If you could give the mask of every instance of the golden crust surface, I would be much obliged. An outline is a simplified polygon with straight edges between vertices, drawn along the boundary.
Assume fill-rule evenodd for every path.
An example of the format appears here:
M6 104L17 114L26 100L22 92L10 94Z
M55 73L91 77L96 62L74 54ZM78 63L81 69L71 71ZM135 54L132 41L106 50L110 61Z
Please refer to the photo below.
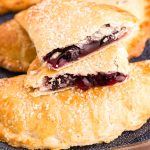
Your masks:
M150 1L148 0L134 0L130 1L130 0L123 1L119 1L119 4L117 1L107 0L90 0L88 1L93 1L99 3L109 4L117 6L127 10L127 11L132 12L137 18L141 18L138 20L140 21L141 31L137 37L132 41L132 43L129 48L129 58L137 56L139 56L143 50L145 42L150 36L149 33L150 21L149 7L150 9ZM1 66L12 71L26 71L28 64L22 64L22 62L14 60L12 60L12 55L7 55L7 59L4 55L4 52L0 57ZM10 35L12 38L14 31L11 33L12 30L9 30L9 35L7 32L6 28L2 27L0 27L0 28L2 35L5 35L4 39L7 39L7 41L2 43L5 45L0 45L3 49L5 46L6 51L10 51L9 48L11 47L7 46L6 48L6 42L11 43L10 38L9 40ZM2 11L6 12L7 10L3 4L2 5L2 0L0 3L0 14ZM16 28L15 27L16 32L20 33L20 36L17 37L21 37L23 36L22 32L18 32L20 31L20 27ZM22 51L18 51L17 55L19 55L16 57L20 57ZM27 46L31 44L29 41L27 44L27 40L25 40L26 41L25 43ZM17 42L15 42L19 40L13 40L15 46L16 44L17 46ZM6 0L5 3L7 3L7 5L9 5L8 2L11 2ZM12 4L14 2L15 5L15 1L11 1ZM14 24L12 24L12 28L14 28ZM0 39L3 41L3 40L1 37ZM8 25L11 26L11 24ZM3 30L4 28L5 30ZM6 30L6 32L4 31Z
M125 130L135 130L142 126L150 116L150 66L150 60L145 62L136 63L130 65L132 72L127 82L113 86L101 88L94 88L85 92L76 89L72 89L57 93L48 96L32 97L24 87L24 80L27 76L21 76L13 78L0 80L0 115L1 113L0 122L0 140L7 142L13 146L22 147L26 147L31 149L36 148L47 148L56 149L69 148L70 146L83 145L87 145L104 142L109 142L115 139Z
M138 36L136 36L129 48L129 58L137 56L142 52L144 45L145 41L148 39L149 35L149 15L149 10L150 4L149 0L137 0L133 1L134 5L132 4L131 6L132 1L129 0L124 3L120 1L120 3L118 3L115 1L105 0L107 1L99 0L100 1L95 1L99 3L111 4L125 9L131 12L139 18L140 18L140 25L142 30L141 31ZM7 55L7 59L4 54L4 52L1 56L0 60L1 62L1 66L12 71L19 71L24 72L27 70L28 66L26 63L22 64L22 61L17 61L12 59L12 55ZM14 32L16 32L21 35L18 35L18 38L21 37L25 36L24 35L22 32L18 32L20 31L20 27L18 25L15 29L14 26L14 25L15 24L9 24L10 28L12 25L12 29L13 27L15 31L9 30L9 32L7 32L6 27L5 29L3 24L3 28L1 27L0 26L2 35L4 35L6 36L1 38L7 39L7 42L11 44L12 46L11 41L9 38L10 36L13 37ZM0 43L5 45L0 45L3 49L4 48L4 46L6 51L10 51L9 46L6 47L6 42ZM31 45L31 44L30 40L26 40L25 41L26 46ZM17 55L19 55L16 57L20 57L22 51L18 51ZM19 38L17 41L13 40L15 46L16 45L18 44ZM0 4L0 8L2 8L5 10L6 10L4 6ZM32 55L29 56L33 57ZM93 1L92 0L88 0L91 1ZM134 8L131 7L135 6L134 7ZM2 41L4 40L2 39L1 39ZM26 38L27 39L27 35ZM20 40L22 40L21 38ZM34 53L33 55L35 55ZM93 0L94 1L96 0ZM6 30L3 30L4 29ZM28 41L30 42L27 42ZM18 45L19 46L20 44Z
M95 3L78 0L74 1L75 0L61 0L56 2L55 0L45 0L39 4L30 8L26 11L19 13L15 18L25 29L31 38L36 48L37 54L40 60L48 53L57 48L61 48L65 47L69 45L75 44L84 39L88 36L91 35L97 31L104 25L109 23L113 25L119 26L124 26L131 29L135 32L131 37L136 36L136 31L135 28L137 29L137 22L136 18L127 12L113 6L105 5L100 5Z
M28 70L29 65L35 57L36 55L35 49L28 35L27 34L21 26L14 20L10 20L10 21L0 25L0 63L0 67L2 67L11 71L22 72L26 72L27 68Z

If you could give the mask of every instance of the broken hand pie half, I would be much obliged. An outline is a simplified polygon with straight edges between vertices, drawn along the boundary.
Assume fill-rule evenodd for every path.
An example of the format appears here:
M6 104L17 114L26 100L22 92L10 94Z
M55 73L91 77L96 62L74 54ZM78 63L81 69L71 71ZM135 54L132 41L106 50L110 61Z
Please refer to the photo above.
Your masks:
M66 149L72 146L77 146L90 145L95 143L110 142L116 138L124 131L131 130L135 130L141 127L147 120L150 116L150 77L150 60L145 62L136 63L130 65L131 72L129 78L126 82L112 86L92 88L87 91L79 90L74 88L56 93L51 93L47 96L32 97L24 87L24 81L27 76L21 76L9 79L0 79L0 85L0 140L7 142L13 146L30 148L31 149L45 148L50 149Z
M60 70L74 63L82 61L82 59L91 55L95 55L101 51L104 46L108 46L113 43L124 38L125 45L129 47L128 42L132 40L133 36L134 38L138 32L138 26L136 18L127 12L119 9L115 7L106 5L101 5L94 3L84 1L76 0L77 1L71 0L60 0L58 3L54 0L45 0L39 4L17 15L16 19L22 26L26 30L35 46L39 60L46 65L49 69Z

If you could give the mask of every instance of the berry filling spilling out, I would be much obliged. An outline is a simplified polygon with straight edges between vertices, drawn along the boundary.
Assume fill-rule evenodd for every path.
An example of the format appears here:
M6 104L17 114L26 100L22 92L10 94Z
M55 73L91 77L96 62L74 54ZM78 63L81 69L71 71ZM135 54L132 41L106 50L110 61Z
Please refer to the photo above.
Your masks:
M89 88L101 86L106 86L113 85L117 83L122 82L127 78L127 75L125 75L119 72L107 73L100 72L95 75L94 74L90 74L86 76L78 75L68 74L60 75L54 78L53 78L46 76L45 75L44 82L44 86L46 90L47 91L52 90L50 91L54 91L69 87L74 87L74 86L80 89L84 90L88 90Z
M121 38L126 35L127 31L127 28L125 27L114 27L109 24L106 24L103 26L96 32L90 36L88 36L83 40L76 44L70 45L64 48L58 48L53 50L45 56L43 58L44 62L46 62L50 69L56 69L62 67L70 62L78 60L78 59L98 50L104 46L105 46Z

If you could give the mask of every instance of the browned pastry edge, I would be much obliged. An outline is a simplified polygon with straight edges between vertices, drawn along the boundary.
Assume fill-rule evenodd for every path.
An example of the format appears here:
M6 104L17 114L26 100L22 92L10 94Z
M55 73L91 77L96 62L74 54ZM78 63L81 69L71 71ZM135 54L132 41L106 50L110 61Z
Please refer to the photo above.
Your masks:
M69 148L70 146L83 145L90 145L95 143L110 142L119 136L123 131L130 130L135 130L141 127L147 120L150 116L150 104L149 106L150 98L150 60L145 62L137 63L130 65L132 71L129 80L125 83L114 86L102 88L97 88L91 89L85 92L75 89L68 90L47 96L43 96L35 98L30 95L24 87L23 83L26 76L21 76L13 78L0 80L0 115L1 113L0 122L0 140L17 147L26 147L31 149L38 148L47 148L56 149Z
M0 15L6 13L7 11L8 10L4 7L2 3L0 3Z
M139 36L132 41L130 46L129 49L129 59L131 58L140 56L144 49L145 43L150 37L150 0L145 0L147 5L146 4L145 11L145 16L144 20L146 20L140 24L140 29Z
M31 6L40 2L42 0L1 0L0 3L0 14L4 14L11 11L12 12L16 12L27 8Z
M0 25L0 65L0 66L11 71L22 72L26 72L29 66L29 65L35 57L36 55L35 49L28 35L27 34L15 20L12 20Z
M149 31L150 23L149 19L150 20L149 14L148 16L147 13L149 10L150 6L150 2L147 0L146 0L144 1L145 4L145 1L146 1L145 15L145 18L142 20L145 20L140 26L141 29L140 30L138 33L137 35L136 33L136 37L131 40L130 44L127 45L129 45L128 50L129 55L129 59L135 57L140 56L143 51L145 44L146 40L150 37L150 35L148 31ZM21 16L20 19L21 21ZM24 23L24 20L23 21Z
M8 57L5 57L5 58L2 56L0 56L0 63L1 67L10 71L15 72L26 72L27 68L28 70L29 64L25 63L20 62L22 61L17 60L13 60Z

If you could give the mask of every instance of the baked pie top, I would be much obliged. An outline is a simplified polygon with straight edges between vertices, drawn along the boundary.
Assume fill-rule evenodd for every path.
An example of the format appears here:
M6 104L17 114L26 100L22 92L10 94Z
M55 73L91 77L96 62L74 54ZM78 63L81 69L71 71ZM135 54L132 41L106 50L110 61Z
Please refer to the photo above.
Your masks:
M39 3L41 0L1 0L0 3L0 14L2 14L12 11L10 12L15 11L19 11L23 9L25 9L32 5Z
M82 48L84 41L89 37L90 37L98 32L98 38L99 43L106 36L113 36L113 39L117 39L124 35L127 32L128 34L130 29L134 35L128 36L128 40L136 35L138 28L137 19L133 16L127 12L115 7L106 5L100 5L95 3L77 0L78 1L70 0L71 1L65 0L61 0L56 2L55 0L47 0L21 13L16 16L17 21L23 26L28 33L32 40L36 48L38 57L39 57L40 61L44 62L45 58L50 65L48 65L50 68L59 70L59 63L53 65L52 61L49 61L46 56L50 53L50 57L52 52L58 50L63 51L67 47L74 46L72 45L78 46L75 48ZM124 33L120 35L114 36L115 31L117 30L117 33L124 31ZM59 53L55 53L54 57L59 57ZM63 62L61 67L66 67ZM127 31L122 30L122 29L126 29ZM108 23L110 26L107 27ZM71 63L67 63L68 65ZM94 41L89 41L92 42ZM98 48L93 48L96 49Z

